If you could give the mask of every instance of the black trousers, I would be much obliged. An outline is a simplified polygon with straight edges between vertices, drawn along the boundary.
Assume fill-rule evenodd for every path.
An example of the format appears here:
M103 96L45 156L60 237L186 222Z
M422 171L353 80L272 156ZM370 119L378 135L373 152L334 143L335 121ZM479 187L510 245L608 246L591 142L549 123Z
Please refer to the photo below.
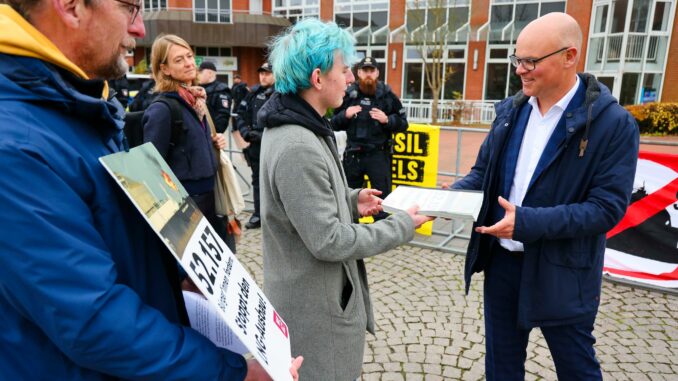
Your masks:
M252 143L244 152L247 157L247 161L252 171L252 180L253 194L254 212L252 217L260 217L260 194L259 175L260 165L259 161L260 155L260 142Z
M484 285L484 308L486 351L486 380L491 381L497 380L506 381L521 381L525 379L525 361L530 330L518 327L518 304L523 266L523 253L509 252L495 242L485 274ZM601 370L593 347L595 340L593 333L595 316L582 322L566 325L540 327L554 362L558 379L562 381L579 380L602 380Z
M382 191L381 198L384 198L390 194L392 187L392 172L391 153L383 150L374 150L367 152L345 152L343 160L343 165L349 187L354 188L360 188L364 187L364 175L368 177L372 188ZM388 213L381 212L374 216L375 221L388 217Z

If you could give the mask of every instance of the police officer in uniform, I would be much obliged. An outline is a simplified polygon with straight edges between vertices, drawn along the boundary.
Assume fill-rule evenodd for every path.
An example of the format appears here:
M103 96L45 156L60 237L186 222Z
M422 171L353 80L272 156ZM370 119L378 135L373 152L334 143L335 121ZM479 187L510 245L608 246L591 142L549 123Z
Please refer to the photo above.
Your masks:
M125 75L117 79L108 81L109 87L110 89L114 90L113 94L115 98L119 101L123 108L126 109L128 105L129 97L129 83Z
M232 116L235 118L237 115L237 109L242 101L250 91L248 87L246 82L244 82L239 74L235 74L233 77L233 84L232 89L233 103Z
M217 133L223 133L228 127L231 111L231 104L232 98L230 88L224 83L217 80L216 66L212 62L204 61L199 65L198 81L202 87L204 87L207 94L206 102L210 114L214 122Z
M357 65L358 80L348 88L342 105L336 109L332 118L332 125L335 130L347 130L347 147L344 154L343 165L349 187L354 188L362 188L364 180L366 174L371 182L371 187L382 191L382 198L387 196L391 190L392 165L391 163L392 133L403 132L407 130L408 124L406 117L406 112L397 96L392 92L389 86L378 80L379 72L374 59L370 57L365 57ZM382 212L374 216L376 220L385 218L387 214Z
M237 127L243 139L250 144L243 152L252 170L252 180L254 204L254 212L245 227L249 229L259 228L261 226L260 213L259 180L259 161L261 146L261 139L264 127L257 124L257 113L274 92L274 86L275 80L272 71L272 66L266 61L261 67L257 69L259 76L259 84L254 86L251 91L243 100L238 107Z

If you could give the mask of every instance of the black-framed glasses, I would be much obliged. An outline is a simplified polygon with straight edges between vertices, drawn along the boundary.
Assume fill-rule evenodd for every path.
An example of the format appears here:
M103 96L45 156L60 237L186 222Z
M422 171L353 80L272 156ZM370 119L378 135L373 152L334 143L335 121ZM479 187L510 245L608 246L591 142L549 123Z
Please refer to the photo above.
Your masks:
M549 57L569 49L569 47L565 47L558 50L539 58L534 59L532 58L520 58L513 54L509 56L512 65L517 68L518 66L522 65L524 69L528 71L532 71L536 68L536 64L541 61Z
M133 24L136 18L140 11L141 7L141 2L140 0L132 2L131 1L119 0L114 0L120 3L124 4L128 7L128 11L130 15L130 23Z

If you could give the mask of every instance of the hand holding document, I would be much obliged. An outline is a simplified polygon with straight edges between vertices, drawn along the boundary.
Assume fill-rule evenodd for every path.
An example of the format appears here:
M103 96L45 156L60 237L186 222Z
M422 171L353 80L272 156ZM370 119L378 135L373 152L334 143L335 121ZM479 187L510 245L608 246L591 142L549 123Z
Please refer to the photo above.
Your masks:
M383 201L382 206L384 210L388 212L405 211L413 205L418 205L419 209L418 213L423 215L446 218L469 219L476 221L482 205L483 199L483 191L453 190L422 188L400 185L387 197Z

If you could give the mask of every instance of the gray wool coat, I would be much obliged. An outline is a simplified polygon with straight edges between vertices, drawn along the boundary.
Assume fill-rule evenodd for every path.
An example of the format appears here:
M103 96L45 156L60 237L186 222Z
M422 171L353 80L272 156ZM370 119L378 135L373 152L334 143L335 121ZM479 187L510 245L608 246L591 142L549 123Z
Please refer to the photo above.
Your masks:
M359 190L348 189L340 159L331 138L315 135L312 131L297 125L285 125L266 129L262 143L260 181L264 278L264 291L289 328L293 356L302 355L305 359L300 371L300 380L353 380L360 376L363 359L366 329L374 334L374 321L365 266L363 259L386 251L411 240L414 233L414 221L405 213L395 214L386 219L370 225L358 224L357 200Z

